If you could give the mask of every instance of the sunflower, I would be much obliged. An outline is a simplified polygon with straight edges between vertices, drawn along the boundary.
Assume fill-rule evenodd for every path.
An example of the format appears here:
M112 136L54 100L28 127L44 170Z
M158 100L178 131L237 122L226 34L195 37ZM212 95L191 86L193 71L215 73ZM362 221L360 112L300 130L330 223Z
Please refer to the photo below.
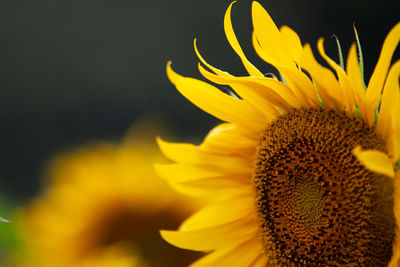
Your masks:
M152 163L165 161L155 145L154 140L150 143L142 134L151 135L143 130L141 136L131 136L120 144L98 143L78 149L68 153L58 155L49 165L47 186L42 194L31 204L24 209L18 219L26 246L26 254L19 254L19 266L111 266L122 267L145 266L184 266L198 257L196 252L185 252L165 243L157 232L161 226L177 227L179 222L198 207L198 203L191 201L170 189L167 183L157 176Z
M362 77L362 62L357 55L358 44L350 47L345 69L326 55L322 38L318 42L318 51L331 69L324 67L317 62L309 44L302 44L298 35L286 25L278 29L269 15L258 2L252 2L252 18L254 30L252 37L253 46L260 57L279 71L281 79L263 73L248 61L235 36L231 21L231 3L224 16L224 28L228 41L241 60L249 75L244 77L235 77L208 64L194 46L200 62L198 67L201 74L212 83L231 87L229 95L207 82L182 76L172 71L170 61L167 66L167 75L178 91L194 104L224 122L212 129L199 146L185 143L174 143L158 140L161 151L175 163L156 166L157 172L176 189L187 194L213 198L213 202L199 210L182 223L178 231L161 231L163 238L177 247L210 253L196 262L195 266L397 266L400 255L399 225L400 221L399 191L400 125L400 95L399 86L400 60L391 66L392 57L400 38L400 23L393 28L385 39L378 62L366 87Z

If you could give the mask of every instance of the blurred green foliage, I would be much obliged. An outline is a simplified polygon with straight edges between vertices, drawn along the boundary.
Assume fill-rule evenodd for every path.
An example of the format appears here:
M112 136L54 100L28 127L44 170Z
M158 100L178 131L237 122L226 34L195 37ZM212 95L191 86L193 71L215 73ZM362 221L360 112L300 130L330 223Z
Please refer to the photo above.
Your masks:
M19 239L16 224L13 222L16 214L16 206L11 202L4 199L0 198L0 216L5 219L10 220L10 222L0 222L0 263L6 259L10 255L14 252L18 250L22 242Z

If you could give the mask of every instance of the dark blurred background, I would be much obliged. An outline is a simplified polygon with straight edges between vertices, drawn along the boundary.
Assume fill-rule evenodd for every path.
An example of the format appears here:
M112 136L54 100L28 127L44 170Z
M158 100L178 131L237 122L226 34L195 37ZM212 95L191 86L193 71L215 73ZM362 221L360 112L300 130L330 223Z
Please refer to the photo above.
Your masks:
M167 80L165 73L166 61L172 60L174 69L180 74L197 77L197 61L193 49L193 38L198 37L198 47L208 62L235 75L245 74L239 59L228 45L223 32L223 15L231 1L215 0L191 1L176 0L162 1L108 0L1 0L0 6L0 198L16 203L21 203L35 194L40 189L40 177L47 161L56 153L95 140L119 140L135 120L145 117L158 117L173 131L178 140L199 140L218 121L195 107L182 97ZM315 51L317 37L325 37L328 54L337 60L337 50L331 34L336 34L340 40L345 53L354 40L353 23L356 25L362 44L366 66L366 78L370 75L377 60L382 43L387 33L400 19L400 0L315 1L272 1L264 0L260 3L267 9L278 26L288 25L298 32L303 42L311 42ZM233 21L236 32L245 52L254 64L267 72L269 67L258 58L251 46L251 30L250 1L239 0L233 8Z

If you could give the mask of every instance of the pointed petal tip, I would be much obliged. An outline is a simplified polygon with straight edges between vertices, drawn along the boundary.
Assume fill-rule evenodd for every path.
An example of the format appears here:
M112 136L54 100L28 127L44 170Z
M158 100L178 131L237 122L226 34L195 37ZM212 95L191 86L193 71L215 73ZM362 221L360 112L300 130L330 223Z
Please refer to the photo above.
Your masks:
M155 139L158 145L160 146L160 142L164 142L163 141L160 136L156 136Z
M181 76L174 71L171 66L172 65L172 61L168 61L166 66L166 70L167 76L171 83L175 85L176 85L176 80L181 77Z
M168 155L169 147L171 144L168 142L161 139L161 137L157 136L156 139L157 144L159 148L164 155Z
M173 244L173 238L171 238L171 232L173 236L174 231L175 232L177 231L165 230L159 230L159 233L162 238L163 239L170 244Z
M252 1L252 9L254 9L259 8L257 9L262 8L263 10L263 8L260 3L256 1Z

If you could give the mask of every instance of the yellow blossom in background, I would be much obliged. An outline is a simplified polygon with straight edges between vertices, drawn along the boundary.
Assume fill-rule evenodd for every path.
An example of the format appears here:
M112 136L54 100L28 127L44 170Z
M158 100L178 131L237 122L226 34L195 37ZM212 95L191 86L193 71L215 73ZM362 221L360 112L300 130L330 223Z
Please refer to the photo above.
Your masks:
M286 25L278 29L269 15L258 2L252 2L253 46L260 57L278 70L282 78L268 77L248 61L235 36L231 21L231 5L225 14L224 25L228 41L240 58L249 76L235 77L208 64L194 46L199 59L199 72L213 84L228 86L232 89L232 94L225 94L215 86L199 80L181 76L173 71L169 62L167 72L169 79L184 96L200 108L225 122L215 127L199 146L185 143L171 143L159 140L159 145L164 154L176 163L157 166L157 172L178 190L187 194L206 197L219 196L214 202L204 207L183 222L177 231L162 231L163 238L178 247L210 253L192 265L195 266L397 266L400 255L399 225L400 221L399 167L400 151L400 90L399 86L400 60L391 66L392 57L400 39L400 22L391 30L384 42L378 62L366 87L362 78L362 64L358 59L356 43L350 47L345 68L336 63L325 54L322 38L317 45L319 53L332 69L325 68L317 62L309 44L303 45L298 35Z
M142 124L132 128L132 133L121 144L101 143L85 146L74 151L56 156L49 166L47 174L48 179L44 192L22 211L18 221L26 246L25 256L20 255L18 260L21 266L78 266L82 267L97 266L123 267L140 266L184 266L195 258L197 254L182 251L166 243L159 235L158 229L166 227L172 229L178 226L179 221L193 211L198 204L179 195L169 188L167 184L156 175L153 169L154 162L161 162L165 160L156 147L154 139L155 131L148 131L141 129Z

